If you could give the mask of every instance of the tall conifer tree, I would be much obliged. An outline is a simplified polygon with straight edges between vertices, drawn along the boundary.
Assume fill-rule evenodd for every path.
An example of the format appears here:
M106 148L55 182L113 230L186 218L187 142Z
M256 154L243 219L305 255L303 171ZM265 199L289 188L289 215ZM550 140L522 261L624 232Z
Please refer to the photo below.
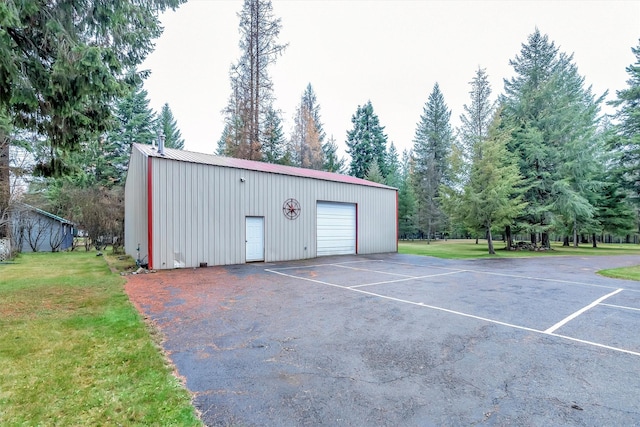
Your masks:
M353 125L353 129L347 132L347 152L351 157L351 161L349 170L349 174L363 179L371 166L371 162L377 162L383 176L386 176L386 149L387 137L384 133L384 127L380 125L378 117L374 111L371 101L369 101L363 106L358 106L356 113L352 116L351 121Z
M414 168L414 182L417 201L417 216L419 226L429 241L435 232L444 230L446 219L439 199L441 186L450 184L450 169L448 161L454 139L453 130L450 123L451 112L448 108L438 84L436 83L425 105L415 132L413 152Z
M309 168L319 170L323 169L324 165L324 154L322 146L325 135L323 129L320 117L320 108L311 84L308 84L302 96L294 117L294 127L291 137L291 146L294 152L297 165L304 168Z
M588 224L593 216L595 209L590 200L589 192L595 188L597 175L593 173L594 161L594 140L601 98L595 99L590 88L584 88L584 80L579 74L571 56L559 52L554 43L536 29L522 46L520 54L510 62L516 73L515 77L505 81L505 94L503 98L505 122L514 129L509 145L509 150L517 155L521 174L527 182L525 199L528 204L522 219L528 226L533 243L537 243L537 235L541 236L541 246L550 247L549 233L566 229Z
M617 121L616 137L612 139L611 147L619 153L618 160L620 175L625 186L631 193L635 202L640 210L640 39L638 45L631 50L635 56L635 62L626 68L629 78L627 82L627 88L616 92L617 99L610 103L618 109L614 117ZM640 231L640 223L637 230Z
M492 90L488 79L487 70L479 67L470 83L471 89L469 93L470 97L470 102L463 107L464 113L460 116L461 126L459 131L461 143L464 148L465 157L468 161L473 153L475 144L487 138L489 129L495 110L495 103L490 99Z
M264 128L267 115L272 106L273 98L273 85L267 69L283 52L286 46L277 42L281 27L281 19L274 16L271 0L244 0L243 7L239 14L240 22L239 28L241 36L239 44L241 56L237 63L230 68L230 76L232 92L226 114L224 138L226 147L224 151L229 156L254 160L263 160L262 145L264 141Z
M90 175L95 175L96 182L108 186L115 184L123 185L129 160L132 143L151 144L158 136L155 128L156 116L149 104L148 93L142 87L140 83L123 98L117 102L114 115L116 120L114 128L107 133L107 138L95 138L84 143L83 151L91 154L86 157L84 167ZM104 160L103 167L96 166Z
M178 127L177 122L173 115L168 103L165 103L162 107L157 120L158 134L160 131L164 135L165 141L165 147L169 148L184 149L184 140Z
M263 153L265 162L270 163L282 164L286 162L287 147L282 126L282 120L278 111L277 111L270 107L266 117L264 131Z
M324 154L324 165L323 170L330 172L339 173L345 173L345 160L343 157L339 157L338 152L338 146L335 139L332 135L322 146Z

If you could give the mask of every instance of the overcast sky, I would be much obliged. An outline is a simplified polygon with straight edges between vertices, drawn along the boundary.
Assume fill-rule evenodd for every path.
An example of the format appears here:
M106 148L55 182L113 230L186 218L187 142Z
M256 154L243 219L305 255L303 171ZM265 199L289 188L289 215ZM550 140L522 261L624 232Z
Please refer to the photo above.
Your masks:
M457 127L464 105L469 103L469 83L478 67L487 68L494 98L503 91L503 79L514 75L508 61L519 54L522 45L537 27L564 52L573 54L580 73L599 95L608 89L612 100L616 91L625 88L628 75L624 69L635 61L631 48L637 46L640 36L640 1L415 1L272 0L274 15L283 19L279 42L290 44L270 70L274 85L275 107L281 110L286 134L291 132L293 115L307 84L311 83L317 96L325 132L334 136L341 150L345 150L346 132L352 128L351 118L358 107L370 99L390 142L394 142L399 152L411 147L416 125L434 85L437 81L452 113L452 124ZM186 143L186 150L214 153L223 128L222 112L230 95L229 66L240 58L237 14L241 9L243 0L190 0L176 11L162 15L164 31L153 52L141 68L152 72L145 84L153 110L159 111L164 102L169 103Z

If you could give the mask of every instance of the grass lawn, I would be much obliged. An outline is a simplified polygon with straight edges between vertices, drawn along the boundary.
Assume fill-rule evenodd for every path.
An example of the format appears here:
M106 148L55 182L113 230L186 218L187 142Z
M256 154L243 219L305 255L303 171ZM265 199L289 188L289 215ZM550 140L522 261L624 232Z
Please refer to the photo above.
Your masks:
M177 379L152 338L152 333L124 294L124 278L111 272L104 257L96 257L95 252L83 252L23 254L13 264L0 264L0 425L160 425L201 426L188 393Z
M615 269L608 269L599 271L598 273L608 277L623 279L633 280L640 281L640 265L636 266L619 268Z
M552 250L539 252L525 251L505 251L503 241L493 242L497 255L489 255L486 240L479 240L479 244L475 244L475 239L469 240L445 240L432 241L428 244L424 241L399 241L398 246L399 253L420 255L451 259L524 257L541 256L575 255L584 256L607 255L640 255L640 245L634 244L605 244L599 243L597 249L589 245L581 245L577 248L571 247L563 247L561 243L552 243ZM640 280L640 266L633 267L603 270L598 273L610 277L634 280Z
M561 243L552 242L552 251L503 251L504 245L503 241L494 241L494 247L497 255L489 255L486 240L479 240L479 244L475 244L475 239L459 239L457 240L445 240L431 241L429 245L424 241L399 241L398 248L399 253L422 255L453 259L480 258L490 257L495 258L570 255L588 256L593 255L640 255L640 245L630 244L603 244L599 243L597 248L592 248L590 244L581 245L577 248L569 247L563 247Z

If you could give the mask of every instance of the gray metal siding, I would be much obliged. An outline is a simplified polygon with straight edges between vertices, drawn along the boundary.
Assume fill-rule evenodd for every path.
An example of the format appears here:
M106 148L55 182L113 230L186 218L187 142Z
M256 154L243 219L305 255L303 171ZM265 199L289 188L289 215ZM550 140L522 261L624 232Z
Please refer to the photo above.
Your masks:
M333 182L254 171L175 161L153 157L152 161L153 221L153 268L173 268L177 266L194 267L203 262L213 265L245 263L245 217L250 216L264 216L265 262L310 258L316 257L316 204L317 200L353 203L357 204L358 220L358 253L396 252L396 190ZM301 204L301 215L295 220L289 220L282 214L282 204L289 198L296 198Z
M145 263L148 262L148 225L147 178L147 157L138 150L133 149L131 154L125 187L125 251L135 259L137 255L137 249L139 243L140 245L140 257Z

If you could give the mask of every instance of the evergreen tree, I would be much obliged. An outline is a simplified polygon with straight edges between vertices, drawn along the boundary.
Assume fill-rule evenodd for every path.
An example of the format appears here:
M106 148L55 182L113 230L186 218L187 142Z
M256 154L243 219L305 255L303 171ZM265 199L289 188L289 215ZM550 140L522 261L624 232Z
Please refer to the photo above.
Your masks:
M177 123L170 108L168 103L165 103L162 107L157 120L157 134L163 133L165 140L165 147L169 148L184 149L184 141L178 128Z
M351 161L349 169L349 174L360 178L364 178L372 163L377 162L383 175L386 176L386 161L385 157L386 149L387 137L384 133L384 127L380 125L379 120L373 109L371 102L370 100L363 106L358 106L356 113L352 117L353 129L347 132L347 152L351 157Z
M132 143L150 144L158 138L155 126L156 121L155 114L149 105L148 92L139 84L123 98L117 102L114 115L116 120L114 128L108 132L106 140L102 138L95 138L83 143L83 154L80 158L75 160L80 162L79 167L85 170L97 184L109 187L115 184L124 185Z
M230 132L229 125L225 124L221 135L217 142L216 149L214 153L219 156L227 156L227 148L228 144L231 144L231 138L229 134Z
M270 163L282 164L285 160L286 150L287 150L286 143L282 126L282 120L279 113L271 107L268 111L265 122L264 135L264 141L262 150L265 162Z
M407 238L411 238L417 233L416 217L416 201L412 179L413 174L412 171L412 154L405 149L402 155L401 180L398 192L398 209L399 231L400 236Z
M320 113L320 106L317 100L316 95L310 83L308 83L307 87L306 87L301 99L301 105L304 105L309 112L313 120L319 140L322 145L326 136L324 131Z
M593 230L592 237L592 242L595 248L596 242L596 233L604 233L612 235L627 235L638 230L639 221L637 207L634 207L633 193L629 188L624 176L629 173L620 165L624 164L619 160L626 154L617 147L620 136L618 127L605 117L600 134L603 147L599 160L601 167L601 187L594 204L597 208L595 219L599 227Z
M640 39L637 47L631 49L636 58L635 62L626 68L629 78L627 82L628 87L616 92L617 99L610 103L618 109L614 117L617 121L617 137L612 139L610 146L619 153L618 161L623 181L627 189L632 192L634 200L640 207Z
M578 73L572 57L559 52L553 42L536 30L523 45L520 55L510 62L517 75L505 83L505 95L502 99L505 119L514 130L509 145L509 150L517 155L521 174L527 182L525 199L528 204L522 219L531 233L532 243L537 243L537 235L541 234L543 247L550 247L549 231L567 228L567 222L573 222L574 227L578 222L589 223L595 210L588 195L596 186L593 170L595 162L593 144L597 125L600 99L595 99L589 88L584 89L584 80Z
M291 146L293 150L297 161L297 165L304 168L308 168L320 170L324 168L324 154L322 144L324 137L324 133L322 124L320 120L319 106L310 83L302 96L294 118L294 128L291 137Z
M417 207L418 225L430 240L433 233L446 228L446 219L439 200L441 186L451 184L450 167L448 162L454 138L450 120L451 112L448 108L438 84L436 83L425 105L416 129L413 152L414 166L414 182L417 201Z
M506 149L506 144L509 139L509 132L499 128L499 119L498 117L486 139L478 141L474 146L470 179L464 190L463 201L461 207L465 224L472 230L481 230L487 236L488 250L489 254L495 254L492 238L492 229L509 224L519 215L525 205L522 199L522 178L519 174L516 158Z
M398 157L398 153L395 146L392 142L389 147L388 151L386 155L387 165L387 175L385 178L384 183L389 186L396 188L399 188L402 180L402 166Z
M462 124L459 131L461 142L464 149L465 159L470 160L474 150L474 146L479 142L487 138L488 132L495 110L495 103L490 100L491 92L492 92L486 69L478 68L475 75L470 83L471 88L470 93L470 103L463 106L464 112L460 117Z
M244 0L243 7L239 14L240 22L239 28L241 36L239 46L242 52L238 63L231 67L230 75L232 94L226 112L226 155L253 160L263 160L262 149L266 116L272 107L273 97L273 86L267 69L287 47L277 43L282 21L274 16L271 0Z
M332 135L327 142L322 145L322 147L324 154L324 163L323 170L330 172L339 173L345 173L345 159L342 157L338 157L338 147L334 137Z
M382 174L377 161L371 163L366 175L365 174L365 179L372 182L380 183L384 183L385 179Z
M111 124L113 102L134 83L128 72L140 64L153 49L153 40L161 34L159 14L168 9L175 9L184 0L151 0L144 2L108 2L93 0L79 2L71 0L43 1L25 0L4 2L0 6L0 111L0 122L7 121L17 131L24 130L34 134L34 139L44 139L50 147L50 166L41 169L57 176L63 172L64 157L80 147L80 143L94 139L106 132ZM12 138L7 126L0 125L0 213L6 211L9 202L2 189L8 188L8 157L4 155ZM7 233L0 229L0 238ZM143 75L138 74L134 80L139 80Z

